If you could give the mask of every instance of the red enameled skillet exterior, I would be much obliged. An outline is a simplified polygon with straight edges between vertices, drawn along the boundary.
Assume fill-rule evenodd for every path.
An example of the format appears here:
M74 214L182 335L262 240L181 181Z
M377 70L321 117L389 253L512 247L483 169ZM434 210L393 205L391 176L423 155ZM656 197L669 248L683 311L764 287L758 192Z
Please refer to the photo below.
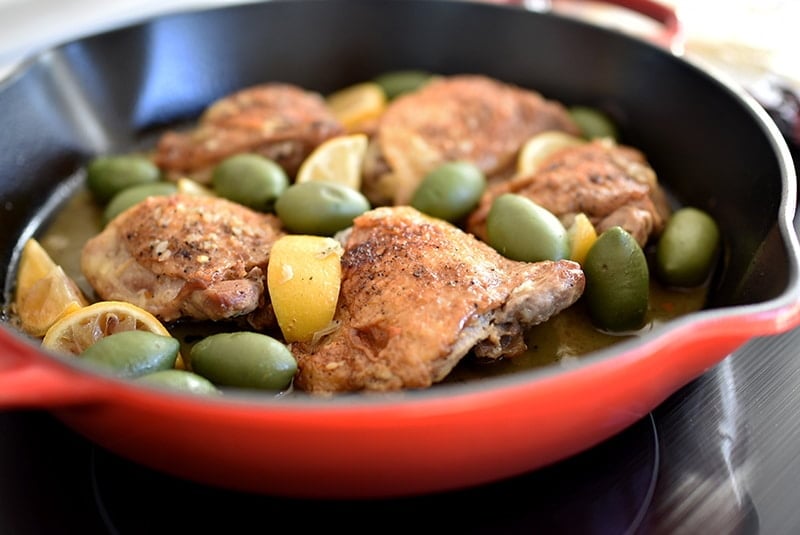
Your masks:
M192 119L213 99L241 87L272 79L294 82L324 93L389 70L414 67L441 73L479 72L535 89L554 99L600 107L615 117L624 141L642 149L668 188L682 201L710 211L722 227L726 254L713 282L708 309L659 327L644 336L564 365L471 383L389 395L350 395L325 400L245 394L209 399L157 391L91 373L76 360L43 353L36 344L5 325L0 328L0 407L45 409L102 446L131 459L181 477L236 489L298 497L391 497L461 488L523 473L570 456L618 433L753 337L782 333L800 324L797 241L792 225L796 199L795 175L785 143L763 110L738 88L659 47L566 18L504 6L424 0L382 2L297 0L271 2L163 17L141 25L78 41L34 58L0 84L0 191L3 234L0 248L5 303L12 296L16 261L22 244L46 225L49 215L82 181L81 167L95 154L120 152L147 141L160 128Z

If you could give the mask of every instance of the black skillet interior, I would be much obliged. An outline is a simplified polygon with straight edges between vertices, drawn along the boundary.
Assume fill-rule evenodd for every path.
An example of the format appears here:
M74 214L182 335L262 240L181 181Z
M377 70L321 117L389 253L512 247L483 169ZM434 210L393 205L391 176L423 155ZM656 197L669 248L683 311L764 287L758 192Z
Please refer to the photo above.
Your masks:
M704 72L654 46L573 20L506 7L447 1L412 0L377 2L370 0L279 0L173 16L71 43L38 57L0 84L0 216L3 231L0 240L0 265L11 266L11 271L0 270L5 302L9 300L18 246L46 222L50 211L81 181L80 168L95 154L124 152L149 140L160 128L194 119L208 103L236 89L270 80L291 82L324 93L390 70L413 68L444 74L476 72L531 88L565 103L595 106L609 113L620 127L622 141L645 152L662 181L681 202L708 209L721 225L726 243L726 264L717 277L711 305L763 302L780 294L788 284L787 251L776 228L785 172L768 134L736 93Z

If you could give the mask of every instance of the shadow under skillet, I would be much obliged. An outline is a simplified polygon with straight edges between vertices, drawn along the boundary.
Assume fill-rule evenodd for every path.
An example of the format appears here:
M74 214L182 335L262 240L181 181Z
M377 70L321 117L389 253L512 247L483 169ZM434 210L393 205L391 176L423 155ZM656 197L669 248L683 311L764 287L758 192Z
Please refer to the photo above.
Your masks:
M649 534L684 532L755 533L766 524L759 514L768 513L767 523L790 526L800 512L786 506L794 499L788 493L757 510L750 496L776 495L792 475L792 449L786 449L782 467L771 462L781 439L775 421L761 417L759 411L768 410L783 419L800 401L788 405L771 395L752 396L768 390L777 377L763 371L754 355L771 357L783 382L799 376L786 367L800 367L788 345L800 340L800 330L785 336L753 343L671 397L653 412L622 433L585 452L548 467L504 481L453 492L391 500L337 501L289 499L230 491L175 478L132 463L83 439L46 412L28 411L0 413L0 532L17 533L133 534L164 531L244 533L282 527L327 530L337 526L352 533L397 532L436 527L467 534L500 533ZM778 486L764 488L764 475ZM794 389L781 386L787 397ZM782 426L787 433L800 427ZM763 406L778 402L779 408Z
M211 532L238 533L282 527L329 530L338 526L352 533L395 532L438 527L465 533L528 533L533 530L549 533L631 533L649 506L659 462L659 454L652 417L646 417L625 432L584 453L547 468L500 482L453 492L391 500L338 501L290 499L237 492L193 483L142 467L90 443L44 412L23 411L0 413L0 532L31 535L58 533L107 534L136 534L148 532Z
M44 411L0 412L0 532L30 535L79 532L85 535L177 531L242 533L282 526L327 530L338 526L352 533L397 532L425 528L442 528L467 534L498 533L650 534L695 533L792 533L800 529L796 482L800 477L800 362L800 328L783 335L754 340L666 400L655 411L615 437L583 453L543 469L495 483L453 492L392 500L350 501L298 500L228 491L175 478L132 463L83 439Z
M88 468L98 511L114 533L143 533L155 528L178 532L200 531L245 532L257 527L267 529L274 522L307 530L329 530L333 527L344 528L348 533L409 532L422 528L441 528L460 533L528 533L532 532L604 534L631 533L640 522L649 506L659 462L659 454L653 419L648 416L620 435L582 454L547 468L496 483L453 492L389 500L299 500L227 491L176 479L133 464L97 447L92 448Z

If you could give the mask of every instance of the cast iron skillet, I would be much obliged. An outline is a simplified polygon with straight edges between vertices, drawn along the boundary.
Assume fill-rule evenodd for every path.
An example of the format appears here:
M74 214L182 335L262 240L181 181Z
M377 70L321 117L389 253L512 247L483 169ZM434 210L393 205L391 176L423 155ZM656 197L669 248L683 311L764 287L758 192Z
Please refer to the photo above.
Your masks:
M478 72L537 90L564 103L596 106L610 113L620 127L623 141L644 151L665 185L683 202L709 210L721 226L726 254L713 282L708 309L677 320L636 340L588 356L569 367L557 366L473 383L384 396L348 396L327 400L230 394L214 400L156 391L89 372L76 360L43 353L36 344L4 325L0 330L0 407L45 409L95 442L126 457L171 474L229 488L299 497L388 497L447 490L492 481L531 470L579 452L621 431L752 337L780 333L800 324L797 241L791 226L795 208L796 180L785 143L763 110L742 91L656 46L570 19L507 7L449 1L300 0L271 2L172 16L73 43L37 56L0 84L0 218L0 264L5 303L10 299L20 246L46 226L49 217L83 180L82 167L95 154L127 151L166 126L195 118L208 102L240 88L269 80L288 81L324 93L390 70L412 68L447 74Z

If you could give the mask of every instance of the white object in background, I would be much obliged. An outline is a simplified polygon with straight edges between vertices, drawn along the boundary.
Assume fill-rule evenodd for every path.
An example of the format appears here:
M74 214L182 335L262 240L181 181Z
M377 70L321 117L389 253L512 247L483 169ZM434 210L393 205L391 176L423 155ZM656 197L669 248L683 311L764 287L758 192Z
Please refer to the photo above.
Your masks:
M684 24L686 36L686 53L706 60L731 73L747 86L755 83L770 74L786 78L794 87L800 87L800 58L797 45L800 41L797 34L800 29L800 2L796 0L672 0L667 3L675 6Z
M22 60L45 49L88 35L143 21L153 16L186 10L246 3L239 0L33 0L0 0L0 78Z

